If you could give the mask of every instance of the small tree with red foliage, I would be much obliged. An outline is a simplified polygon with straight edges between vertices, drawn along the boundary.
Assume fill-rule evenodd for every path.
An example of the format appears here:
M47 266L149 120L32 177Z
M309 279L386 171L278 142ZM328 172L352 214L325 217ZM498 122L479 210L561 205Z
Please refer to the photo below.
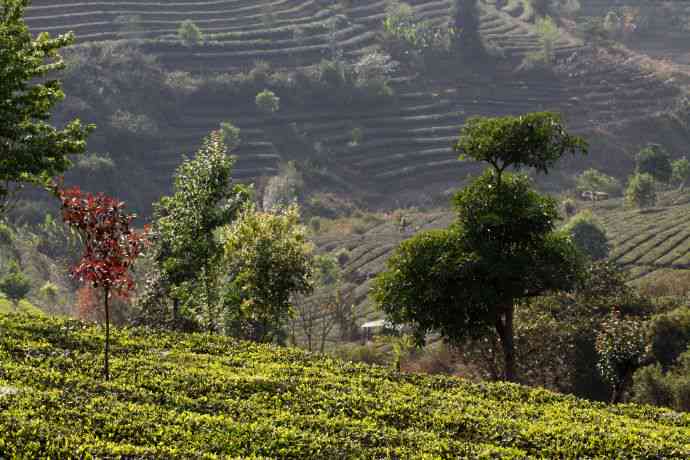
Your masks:
M65 189L60 186L55 186L55 192L60 200L63 220L79 232L84 244L84 252L78 263L71 268L71 275L83 282L90 283L91 287L103 289L104 306L106 325L105 361L104 374L109 381L109 324L110 320L109 299L112 293L126 297L134 288L134 282L129 272L132 264L142 251L147 231L137 232L130 227L135 215L124 213L124 203L101 193L95 194L83 193L77 186Z

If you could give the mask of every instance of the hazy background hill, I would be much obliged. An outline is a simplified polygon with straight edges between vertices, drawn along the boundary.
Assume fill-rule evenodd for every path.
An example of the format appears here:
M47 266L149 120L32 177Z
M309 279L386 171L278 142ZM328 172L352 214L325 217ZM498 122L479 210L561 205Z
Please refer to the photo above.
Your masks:
M96 155L80 162L71 179L93 184L124 197L144 214L152 201L170 188L171 174L183 156L192 154L204 135L227 120L241 129L235 177L262 185L267 177L279 174L281 164L293 160L305 181L304 200L318 192L330 192L366 208L389 208L426 204L476 170L475 165L459 162L451 146L467 116L498 115L550 109L562 113L569 127L591 141L591 156L567 162L545 185L552 190L572 187L571 174L592 165L621 178L632 172L634 155L646 142L661 142L675 157L683 154L688 141L686 91L689 42L685 41L688 9L682 2L666 2L656 14L646 2L582 0L578 11L564 4L544 11L553 16L559 28L551 39L552 58L544 63L534 56L544 50L545 35L536 18L539 7L550 2L477 0L410 0L416 19L439 29L453 27L458 31L450 52L413 56L383 32L386 1L262 0L84 2L35 0L26 15L33 31L75 32L78 44L66 54L69 64L65 77L67 99L59 112L65 118L77 115L98 125L89 147ZM385 78L386 90L363 92L337 79L337 69L355 66L377 49L399 63ZM604 41L600 36L607 11L625 12L628 5L637 16L635 33L610 33ZM281 98L280 109L272 115L262 114L254 104L254 96L267 87ZM177 29L189 20L204 34L198 41L184 41Z

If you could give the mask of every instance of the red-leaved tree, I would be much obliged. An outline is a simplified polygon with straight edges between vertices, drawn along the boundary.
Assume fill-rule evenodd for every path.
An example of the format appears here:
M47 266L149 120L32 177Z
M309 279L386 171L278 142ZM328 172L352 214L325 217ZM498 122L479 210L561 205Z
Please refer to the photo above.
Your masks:
M109 340L110 336L109 325L110 320L109 299L112 293L125 297L134 289L134 282L130 272L131 265L142 251L148 230L145 226L144 232L137 232L130 226L136 215L124 213L124 203L101 193L96 194L84 193L77 187L65 188L55 185L55 192L60 200L63 220L79 232L84 244L84 252L78 263L71 268L71 275L84 283L89 283L91 287L102 289L103 293L106 328L105 359L104 373L107 381L110 377L109 370Z

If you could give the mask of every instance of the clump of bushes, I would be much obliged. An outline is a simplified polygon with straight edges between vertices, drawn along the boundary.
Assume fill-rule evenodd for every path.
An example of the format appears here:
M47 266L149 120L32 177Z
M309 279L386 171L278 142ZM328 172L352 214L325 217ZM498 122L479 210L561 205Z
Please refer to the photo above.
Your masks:
M264 90L256 95L255 99L255 103L258 109L262 112L268 114L272 114L276 112L280 109L280 98L275 95L275 93L269 90Z
M628 207L638 208L642 209L654 206L656 204L657 198L654 179L650 174L642 173L643 174L637 173L630 177L625 193L625 202Z
M184 20L179 26L177 32L178 37L186 46L199 45L203 43L204 39L203 33L197 25L193 21L189 20Z
M604 192L612 196L620 196L622 189L622 187L619 181L615 178L595 169L590 168L578 175L575 180L576 184L576 188L578 192L593 191L597 191Z

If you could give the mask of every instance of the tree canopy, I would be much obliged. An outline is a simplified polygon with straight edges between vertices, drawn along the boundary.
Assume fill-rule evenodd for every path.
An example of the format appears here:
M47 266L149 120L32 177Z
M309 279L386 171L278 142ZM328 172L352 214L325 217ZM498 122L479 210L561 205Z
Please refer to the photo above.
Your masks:
M565 133L551 114L535 114L522 117L507 117L503 119L475 119L474 124L460 136L460 149L474 158L486 161L493 166L455 196L454 202L458 220L448 229L420 233L399 246L387 263L387 269L376 278L372 294L374 301L394 322L412 324L418 341L422 341L427 333L438 332L448 341L458 344L466 338L485 335L494 331L499 337L503 348L506 380L515 380L513 321L515 305L521 300L550 291L567 290L575 286L583 273L584 259L568 236L555 230L555 221L558 215L557 202L536 192L525 175L501 174L505 167L527 165L546 172L564 152L584 148L584 142ZM518 131L531 137L521 152L517 136ZM513 151L503 151L503 145Z
M668 184L672 177L673 171L670 157L664 148L657 144L649 144L639 152L636 159L637 165L637 173L642 174L648 174L661 183Z
M14 185L24 183L37 183L44 184L53 176L61 174L70 166L68 155L83 153L86 146L85 140L92 126L83 126L79 120L73 120L63 129L58 129L49 123L53 107L65 97L59 80L47 78L50 73L65 68L58 51L74 41L72 33L52 38L44 32L34 39L23 19L28 0L5 0L0 6L0 85L0 202L5 203Z
M173 299L175 317L180 302L188 302L193 310L204 304L208 310L202 315L200 311L196 312L197 316L204 316L209 327L218 327L218 313L210 311L214 306L212 283L215 270L223 251L221 243L215 234L216 230L232 221L251 196L251 191L245 186L231 183L231 173L234 159L228 155L220 133L216 131L208 136L194 158L185 160L176 171L172 195L163 197L154 207L155 262L161 272L161 281L165 295ZM195 290L198 295L192 295Z
M455 145L455 150L459 152L461 160L469 159L488 162L496 170L500 181L501 173L507 168L512 167L518 169L522 167L530 167L547 174L549 170L566 153L574 154L587 152L587 143L582 139L567 133L559 115L548 112L538 112L517 116L509 116L492 118L479 116L469 118L463 127L458 140Z

